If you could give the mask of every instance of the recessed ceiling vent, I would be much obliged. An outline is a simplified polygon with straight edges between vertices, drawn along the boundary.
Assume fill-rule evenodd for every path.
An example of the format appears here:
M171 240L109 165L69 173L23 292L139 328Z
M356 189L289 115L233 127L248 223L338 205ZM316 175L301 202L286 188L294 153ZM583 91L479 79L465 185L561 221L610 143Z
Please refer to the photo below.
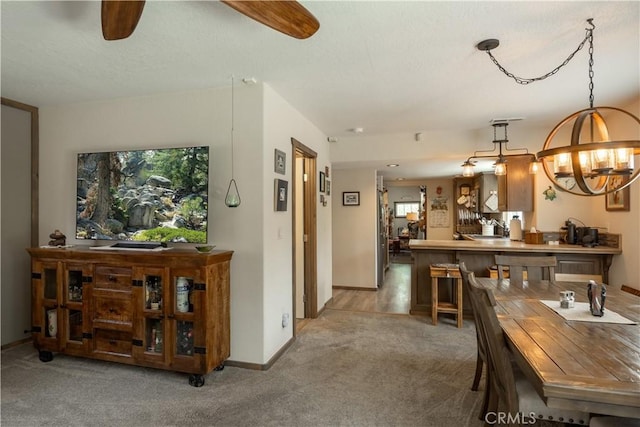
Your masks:
M522 117L513 117L509 118L494 118L489 121L491 124L506 123L524 120L524 118Z

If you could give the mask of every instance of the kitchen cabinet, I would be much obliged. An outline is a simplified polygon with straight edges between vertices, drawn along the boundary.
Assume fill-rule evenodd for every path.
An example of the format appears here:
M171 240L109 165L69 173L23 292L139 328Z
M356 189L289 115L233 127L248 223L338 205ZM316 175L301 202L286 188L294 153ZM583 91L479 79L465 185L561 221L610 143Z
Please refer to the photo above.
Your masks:
M498 187L498 207L499 211L522 212L529 212L533 210L534 175L529 173L529 165L531 161L531 156L527 155L523 156L509 156L507 162L507 173L497 177Z
M492 173L484 173L479 175L475 178L474 185L478 195L478 199L477 208L479 213L498 213L499 202L498 195L498 183L496 175Z
M230 353L230 267L231 251L215 251L209 254L196 253L193 249L173 249L161 252L108 250L32 248L28 250L32 259L32 336L42 362L52 361L54 352L96 359L188 373L190 384L197 387L204 385L204 375L215 369L222 369Z

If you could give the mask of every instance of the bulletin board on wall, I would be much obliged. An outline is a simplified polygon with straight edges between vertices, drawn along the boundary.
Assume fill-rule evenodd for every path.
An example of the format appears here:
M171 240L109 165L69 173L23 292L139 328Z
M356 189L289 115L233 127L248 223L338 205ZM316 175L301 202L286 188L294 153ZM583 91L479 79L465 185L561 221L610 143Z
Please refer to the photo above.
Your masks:
M442 188L438 187L436 190L437 195L430 200L429 213L429 228L446 228L450 226L449 203L449 197L442 194Z

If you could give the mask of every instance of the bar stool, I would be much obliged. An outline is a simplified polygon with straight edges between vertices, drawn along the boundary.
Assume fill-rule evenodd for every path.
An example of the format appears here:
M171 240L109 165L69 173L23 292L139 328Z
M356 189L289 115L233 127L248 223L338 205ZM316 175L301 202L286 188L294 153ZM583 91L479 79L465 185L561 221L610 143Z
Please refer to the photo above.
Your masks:
M461 328L463 324L463 283L458 264L432 264L430 267L430 276L432 281L431 285L432 299L432 324L437 326L438 318L437 320L438 313L451 313L456 315L457 327ZM453 278L456 282L454 302L440 302L438 294L438 278Z

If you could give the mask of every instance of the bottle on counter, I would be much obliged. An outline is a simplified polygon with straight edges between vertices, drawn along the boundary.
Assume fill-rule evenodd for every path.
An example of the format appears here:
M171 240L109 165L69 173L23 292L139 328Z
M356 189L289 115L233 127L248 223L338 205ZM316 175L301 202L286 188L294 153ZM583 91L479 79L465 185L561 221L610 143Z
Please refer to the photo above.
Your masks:
M509 228L510 232L510 240L522 241L522 225L518 215L514 215L510 222Z

